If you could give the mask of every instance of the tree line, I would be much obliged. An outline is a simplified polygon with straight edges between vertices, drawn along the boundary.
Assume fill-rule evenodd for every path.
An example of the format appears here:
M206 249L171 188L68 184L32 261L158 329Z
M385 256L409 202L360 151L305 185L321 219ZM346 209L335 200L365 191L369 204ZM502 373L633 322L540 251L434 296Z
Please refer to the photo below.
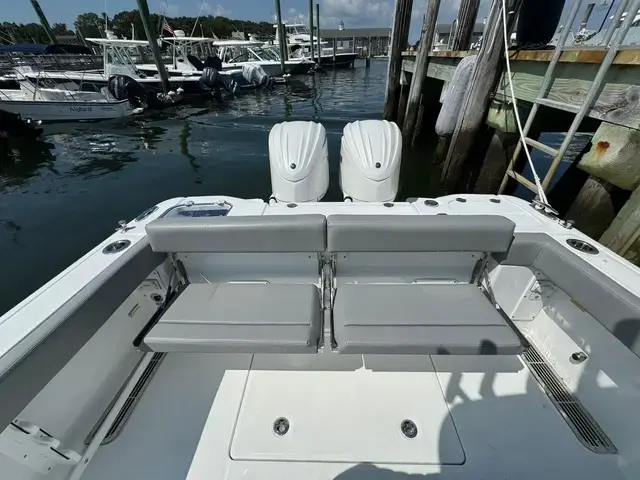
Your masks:
M198 18L196 26L196 17L183 17L166 18L167 22L173 30L183 30L188 37L193 32L193 36L202 36L211 37L215 35L220 38L230 38L233 32L243 32L247 35L254 34L262 38L273 38L275 33L272 22L256 22L230 19L222 16L205 16ZM74 35L80 38L99 38L104 35L105 27L105 15L96 13L82 13L76 18L72 30L63 23L52 24L51 29L55 35L66 36ZM50 43L42 26L38 23L20 24L5 22L0 24L0 44L23 43ZM140 15L138 11L124 11L106 18L108 30L112 31L120 38L131 38L133 29L137 40L146 40L145 34ZM150 14L151 23L156 27L156 33L161 34L164 17L157 14ZM171 36L165 30L164 36Z

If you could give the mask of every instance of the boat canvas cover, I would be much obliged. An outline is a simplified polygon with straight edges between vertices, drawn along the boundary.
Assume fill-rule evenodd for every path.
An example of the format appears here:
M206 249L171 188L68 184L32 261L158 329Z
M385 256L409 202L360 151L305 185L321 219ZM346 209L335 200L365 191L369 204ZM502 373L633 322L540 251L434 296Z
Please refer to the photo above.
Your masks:
M0 45L0 53L16 53L39 54L83 54L90 55L92 54L91 50L84 46L78 45L56 44L17 44L13 45Z

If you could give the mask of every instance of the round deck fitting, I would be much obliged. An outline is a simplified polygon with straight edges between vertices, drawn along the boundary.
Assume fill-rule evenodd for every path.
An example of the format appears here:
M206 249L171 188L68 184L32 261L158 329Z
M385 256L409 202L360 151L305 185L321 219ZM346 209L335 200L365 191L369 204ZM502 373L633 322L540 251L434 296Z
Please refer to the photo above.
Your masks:
M119 240L111 243L104 247L102 251L103 254L113 254L121 252L127 248L131 245L131 240Z
M575 352L570 356L571 363L578 364L582 363L588 359L587 355L583 352L579 351L581 352Z
M278 436L282 436L286 434L290 428L290 424L288 420L284 417L280 417L275 421L273 425L273 429L274 433Z
M400 428L403 435L407 438L412 439L416 437L418 433L418 429L415 423L410 420L406 419L401 422Z

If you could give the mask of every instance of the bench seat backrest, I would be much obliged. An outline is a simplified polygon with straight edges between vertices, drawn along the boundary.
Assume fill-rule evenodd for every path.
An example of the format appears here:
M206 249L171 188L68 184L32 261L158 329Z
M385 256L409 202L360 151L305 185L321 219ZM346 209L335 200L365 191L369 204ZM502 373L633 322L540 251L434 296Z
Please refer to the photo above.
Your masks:
M513 239L514 223L505 217L484 215L472 216L417 216L385 215L330 215L327 219L327 251L335 256L337 283L369 282L374 283L408 283L425 281L466 282L471 281L473 273L486 254L505 254L509 249Z

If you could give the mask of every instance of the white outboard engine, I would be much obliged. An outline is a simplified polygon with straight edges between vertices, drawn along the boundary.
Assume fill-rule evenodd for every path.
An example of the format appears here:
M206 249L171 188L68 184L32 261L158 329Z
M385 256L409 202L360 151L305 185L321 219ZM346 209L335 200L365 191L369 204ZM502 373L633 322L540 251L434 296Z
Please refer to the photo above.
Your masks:
M307 121L293 121L276 124L271 130L269 137L269 155L272 190L272 197L279 202L311 202L321 200L327 191L329 184L329 174L328 151L325 127L318 123Z
M242 73L244 78L248 83L256 86L260 86L268 84L269 77L264 70L259 64L253 63L249 63L242 65Z
M341 145L340 183L345 199L364 202L388 202L394 200L398 192L402 147L401 131L396 124L383 120L365 120L347 124L344 129Z

